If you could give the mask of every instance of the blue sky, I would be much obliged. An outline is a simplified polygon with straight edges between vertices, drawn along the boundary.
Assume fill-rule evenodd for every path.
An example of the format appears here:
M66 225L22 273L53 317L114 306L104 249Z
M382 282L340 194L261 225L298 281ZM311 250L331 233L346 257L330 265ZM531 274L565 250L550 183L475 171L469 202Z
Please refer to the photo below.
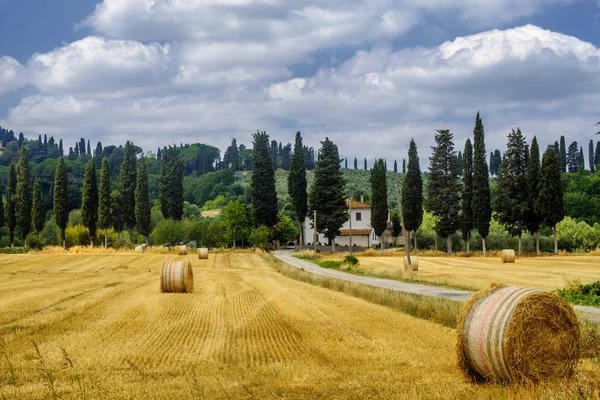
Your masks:
M439 0L372 0L279 2L275 4L264 0L211 0L202 2L134 0L0 0L0 58L0 124L33 137L44 132L74 142L80 137L116 144L131 138L147 150L175 142L206 142L223 148L234 138L249 145L251 131L266 130L277 140L292 141L295 130L301 130L309 144L316 146L327 135L337 143L343 156L404 158L411 136L426 155L436 128L450 128L454 133L458 149L471 134L475 112L481 110L488 135L488 147L503 149L506 133L519 125L527 137L537 135L542 144L552 142L561 134L584 145L595 136L591 126L600 119L600 51L600 9L595 1L557 0L498 1L473 4L466 0L449 3Z

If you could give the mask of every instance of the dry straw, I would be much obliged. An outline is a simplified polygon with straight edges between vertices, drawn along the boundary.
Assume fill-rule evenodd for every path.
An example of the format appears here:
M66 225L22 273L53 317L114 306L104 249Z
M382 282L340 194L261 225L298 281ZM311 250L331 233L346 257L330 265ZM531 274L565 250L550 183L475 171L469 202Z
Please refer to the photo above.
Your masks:
M190 261L174 261L172 262L168 262L163 265L160 282L160 288L162 293L189 293L193 292L194 287L192 267Z
M209 253L208 248L200 248L199 251L199 259L208 259L209 257Z
M506 249L501 252L501 259L503 263L515 263L515 257L516 259L515 252L515 251L511 249Z
M178 247L178 255L186 255L187 253L187 246L185 245L183 245Z
M412 271L418 271L419 267L418 258L417 256L412 256L410 257L411 261ZM410 268L408 264L408 260L407 257L404 257L403 259L403 263L405 270L409 270Z
M524 289L493 284L489 288L479 291L463 306L459 315L457 330L457 349L458 365L469 381L476 382L487 381L509 383L539 382L559 378L568 378L573 374L581 353L580 328L576 315L570 305L564 300L556 295L534 289Z

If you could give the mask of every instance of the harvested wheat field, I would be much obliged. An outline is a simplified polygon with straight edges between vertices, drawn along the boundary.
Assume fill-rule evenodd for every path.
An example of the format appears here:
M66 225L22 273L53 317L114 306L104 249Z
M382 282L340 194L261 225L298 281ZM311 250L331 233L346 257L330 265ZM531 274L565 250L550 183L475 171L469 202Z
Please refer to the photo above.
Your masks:
M0 257L0 398L12 399L79 398L102 399L239 399L292 398L363 399L370 398L451 399L569 397L578 393L590 395L600 379L600 364L588 358L579 365L572 383L558 382L531 387L468 384L456 364L454 330L340 293L296 281L281 275L259 254L219 253L200 264L195 255L175 258L193 262L194 292L187 294L162 294L159 285L162 264L175 259L173 255L119 253L110 254L18 255Z
M412 279L428 282L478 290L486 287L493 282L503 283L507 285L538 288L545 290L553 290L564 287L574 280L579 280L585 284L600 280L600 257L595 256L526 257L517 259L515 264L503 264L499 257L432 257L419 255L419 271L412 274ZM404 272L402 256L393 257L359 257L360 267L366 273L383 277L402 278L409 278L409 274Z

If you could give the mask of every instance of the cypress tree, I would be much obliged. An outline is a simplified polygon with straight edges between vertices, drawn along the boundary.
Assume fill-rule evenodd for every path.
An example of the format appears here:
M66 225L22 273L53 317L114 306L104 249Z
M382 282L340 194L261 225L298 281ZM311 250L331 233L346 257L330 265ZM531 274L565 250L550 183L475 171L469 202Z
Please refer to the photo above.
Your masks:
M494 172L494 165L495 161L494 152L490 152L489 167L489 173L492 177L495 175Z
M588 150L588 156L589 168L592 173L594 173L596 169L595 166L596 166L594 152L594 144L593 139L590 139Z
M336 145L326 137L319 152L319 159L316 165L314 176L314 180L309 195L309 213L317 212L317 231L325 235L328 239L333 251L335 251L334 238L339 234L339 230L348 219L348 211L346 202L345 185L346 183L342 175L340 168L338 149Z
M87 155L91 155L90 156L92 155L91 150L90 142L88 138L87 145Z
M365 170L369 169L367 167L367 161L365 157L364 160L364 170Z
M540 178L540 160L539 147L535 135L532 140L527 166L526 175L528 191L528 211L526 215L527 228L530 233L536 237L536 253L539 254L539 228L541 221L541 217L539 209L539 195L538 190Z
M406 174L406 159L403 159L402 166L402 174Z
M105 156L102 161L102 166L100 174L100 183L98 193L98 227L105 230L104 247L107 248L107 229L112 225L111 220L111 211L110 172L107 158Z
M160 194L161 210L165 219L181 220L183 216L183 182L184 168L183 161L179 158L180 150L175 147L170 147L162 151L162 155L160 185Z
M465 143L463 158L463 188L462 201L461 224L460 228L462 233L463 241L465 239L467 254L471 253L469 243L470 237L470 233L473 228L473 220L474 222L472 205L473 193L473 148L470 139L467 139ZM493 159L493 152L491 155L491 159Z
M568 172L573 173L578 172L579 168L579 149L577 141L573 141L569 146L566 158L566 163Z
M498 176L500 165L502 160L502 156L500 152L500 150L496 149L494 152L494 175Z
M473 149L473 195L472 200L473 220L482 239L482 244L483 254L485 257L486 251L486 241L489 231L491 216L491 206L488 167L485 158L486 156L484 127L478 111L474 128ZM498 156L501 154L498 150Z
M59 155L60 157L64 156L63 143L62 139L60 139L59 142Z
M403 178L402 193L402 209L404 225L404 229L406 233L405 242L405 248L410 265L412 269L412 263L409 250L410 246L410 232L412 231L416 233L422 223L423 217L423 185L419 162L418 152L415 141L411 138L408 154L408 166Z
M111 222L113 227L118 234L123 230L124 224L122 214L122 197L120 191L115 190L111 192L111 207L110 205L111 213Z
M3 199L1 187L0 185L0 228L2 228L5 224L5 217Z
M30 179L30 175L29 164L25 145L19 150L20 154L20 157L18 165L18 171L16 192L15 203L17 224L20 228L23 239L28 235L31 229L32 195L32 189Z
M398 161L394 160L394 165L393 169L394 173L397 173L398 171L397 166L397 162Z
M552 227L554 234L555 253L558 253L556 224L563 220L564 216L563 194L562 190L560 164L555 152L551 149L547 149L543 155L540 173L540 179L538 188L539 198L539 209L542 222L547 226Z
M560 139L559 154L559 163L560 169L563 173L567 171L567 154L566 150L565 137L561 135Z
M9 231L9 238L11 246L12 247L14 243L14 232L16 225L16 215L15 202L17 182L17 176L15 166L11 161L9 168L9 173L7 183L6 195L7 211L6 220Z
M54 212L56 223L60 230L60 238L63 243L63 246L66 247L65 232L68 220L68 187L67 172L65 167L64 158L61 156L58 161L55 174L54 188L54 192L53 196L54 200Z
M600 141L596 142L596 145L594 157L594 162L597 171L600 170Z
M290 171L288 178L288 190L296 216L296 218L300 226L301 238L302 245L304 245L306 241L305 241L303 225L307 214L308 205L307 202L308 195L307 190L306 171L304 165L304 154L301 133L297 131L296 135L293 154L291 162ZM355 168L356 166L356 157L355 159Z
M43 141L44 147L47 147L48 142L47 137L46 133L45 135L44 133L44 143Z
M278 154L279 156L278 149L278 143L276 140L272 140L271 143L271 156L272 166L273 170L276 170L278 165Z
M275 187L274 164L272 157L272 153L269 149L269 135L265 132L261 132L257 131L253 136L254 141L253 144L251 188L252 206L255 228L263 225L267 227L273 227L277 222L277 197ZM271 150L277 150L277 146L271 146ZM272 141L271 144L276 143L276 141Z
M103 157L102 158L102 153L103 151L101 142L98 142L95 148L93 155L96 164L96 168L99 169L101 168Z
M578 158L578 171L582 171L583 172L585 168L585 161L584 154L582 146L581 146L579 151Z
M345 164L344 168L347 169L348 169L347 157L346 159L345 157L344 162L344 166Z
M357 164L357 159L355 156L354 161L354 169L356 170L358 169Z
M151 223L151 209L149 201L148 178L146 163L145 157L142 157L137 172L137 181L135 195L136 200L135 209L135 214L138 228L141 234L146 237L146 243L148 243L148 238L150 233Z
M18 139L18 146L20 149L23 145L24 141L24 136L22 132L20 132Z
M39 177L37 177L34 182L33 191L32 218L34 227L37 233L41 233L44 227L46 220L45 208L43 200L41 182Z
M372 193L371 216L371 225L374 230L376 236L381 237L387 227L388 207L387 188L386 171L383 159L377 159L371 171L370 181Z
M560 142L556 141L555 140L553 148L558 158L559 156L560 158L560 150L559 143Z
M461 150L460 152L459 150L458 155L456 158L456 174L461 177L462 177L463 163L463 156Z
M42 139L41 134L39 134L38 139L39 144L41 145L42 143Z
M124 157L121 165L119 177L119 189L122 199L122 219L125 227L130 231L132 231L136 224L135 213L135 196L136 174L136 159L135 150L132 141L127 141L124 148Z
M93 247L95 242L98 216L98 205L99 199L96 175L95 161L91 157L86 164L84 178L82 193L82 222L89 230L91 246Z

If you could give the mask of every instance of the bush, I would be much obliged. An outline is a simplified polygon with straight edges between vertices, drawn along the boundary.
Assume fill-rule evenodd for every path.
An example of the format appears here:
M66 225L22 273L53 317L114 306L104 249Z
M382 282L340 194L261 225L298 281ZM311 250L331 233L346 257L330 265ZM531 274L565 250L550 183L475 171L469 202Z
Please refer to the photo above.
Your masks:
M28 251L28 249L24 247L2 247L4 248L0 248L0 254L26 254Z
M58 245L59 241L60 231L57 225L54 217L46 222L42 231L41 236L43 240L45 245Z
M352 255L348 255L343 259L344 263L351 265L358 265L359 263L359 262L358 258Z
M26 242L28 247L35 250L41 250L44 246L44 245L43 241L37 233L29 233L26 238Z
M259 248L265 250L269 248L269 243L271 234L271 230L265 226L261 225L261 226L253 230L249 237L249 241L252 243L255 248Z
M153 231L150 236L154 245L164 245L173 246L186 241L186 228L185 221L176 221L172 219L167 219L158 223L157 227Z
M560 296L563 297L567 302L581 305L597 307L600 306L600 280L591 284L586 285L576 282L569 287L564 289L559 289L555 292Z
M67 226L65 231L65 235L66 243L67 247L78 246L86 246L90 245L90 237L88 229L82 225L78 225L74 226Z

